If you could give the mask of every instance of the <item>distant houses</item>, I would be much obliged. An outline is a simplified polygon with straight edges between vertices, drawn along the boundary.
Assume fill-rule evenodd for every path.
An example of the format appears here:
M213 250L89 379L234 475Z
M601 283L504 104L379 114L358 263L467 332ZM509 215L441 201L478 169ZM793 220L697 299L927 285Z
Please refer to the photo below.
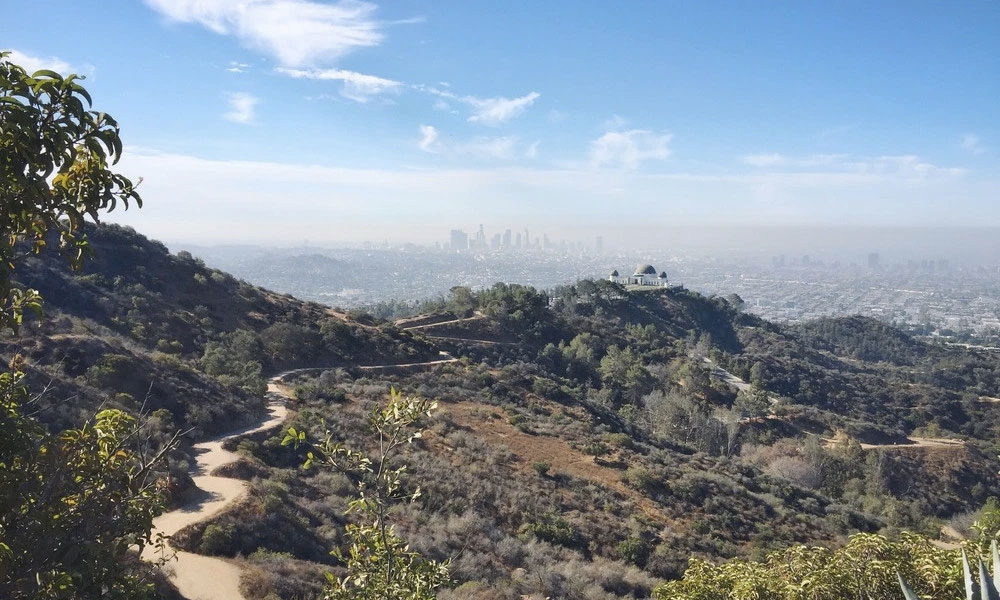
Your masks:
M607 280L624 285L632 285L656 287L667 287L668 281L665 271L657 272L653 266L648 264L638 264L633 274L628 276L621 276L617 270L612 271Z

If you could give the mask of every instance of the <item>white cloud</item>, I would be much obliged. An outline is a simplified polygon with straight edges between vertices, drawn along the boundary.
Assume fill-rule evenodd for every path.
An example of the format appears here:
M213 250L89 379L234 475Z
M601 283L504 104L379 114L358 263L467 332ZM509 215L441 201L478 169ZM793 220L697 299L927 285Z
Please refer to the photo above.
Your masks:
M417 90L438 96L442 98L463 103L472 108L472 114L467 121L494 126L505 122L522 114L540 97L539 93L533 91L523 96L515 98L498 97L492 98L485 98L469 95L462 96L446 90L417 84L411 87Z
M817 167L841 164L848 159L848 155L842 154L818 154L794 157L776 153L765 153L745 155L739 158L742 162L755 167L777 167L781 166L794 167Z
M441 139L440 132L432 125L420 125L419 129L421 137L417 144L418 148L426 153L440 154L452 157L471 158L482 160L513 160L522 155L530 157L536 152L538 141L524 148L516 136L488 137L476 137L465 140Z
M384 78L341 69L311 69L307 70L282 68L278 67L277 71L295 78L303 78L321 80L341 81L343 85L340 95L364 104L373 97L388 92L398 91L403 86L400 82Z
M466 101L474 107L474 114L467 120L488 125L497 125L522 114L541 96L536 92L531 92L523 96L510 99L502 97L481 99L468 97Z
M844 154L817 154L801 156L790 156L777 153L743 155L740 160L746 164L759 168L779 168L788 172L796 172L811 171L817 174L828 173L835 173L865 175L873 174L912 179L919 179L933 177L951 177L960 176L966 173L966 169L955 167L944 167L932 164L918 156L911 155L856 156Z
M567 117L567 113L564 112L557 109L553 109L548 112L548 121L553 124L563 122Z
M850 160L844 162L848 169L856 172L898 176L911 179L923 179L933 177L956 177L964 175L967 171L963 168L938 166L928 162L915 155L898 155L896 156L883 156Z
M628 168L637 168L642 161L652 160L667 160L671 154L669 143L672 138L672 134L666 133L657 133L647 130L634 129L626 131L610 131L590 143L590 157L592 166L620 166Z
M425 152L436 152L433 148L439 136L437 129L433 126L429 125L420 125L420 132L422 137L418 144L418 147Z
M974 154L979 155L987 152L987 148L983 146L979 136L971 133L968 133L963 136L961 145L964 149L969 151Z
M29 75L36 71L45 69L54 71L62 75L67 75L70 73L78 70L65 61L55 57L42 57L29 54L16 50L10 50L10 54L5 59L24 68Z
M614 114L603 122L602 126L604 131L619 131L625 129L628 124L629 124L628 119L620 115Z
M259 103L259 99L251 94L243 92L226 94L229 105L229 111L223 115L224 118L235 123L248 124L254 121L256 107Z
M227 71L235 73L243 73L250 69L250 65L249 64L236 61L230 61Z
M478 137L468 140L454 143L448 149L451 154L462 156L468 156L482 160L513 160L517 155L518 138L511 136L504 136L502 137Z
M537 158L538 154L538 148L540 144L540 141L536 140L527 147L524 154L526 158L532 159Z
M360 47L377 46L383 38L379 22L374 19L376 5L355 0L341 0L330 4L311 0L145 0L149 6L174 21L199 24L218 34L235 36L248 45L266 52L276 58L282 65L294 67L316 64L336 59Z
M779 166L785 163L786 159L783 155L776 153L772 153L768 154L754 154L741 157L742 162L757 167Z

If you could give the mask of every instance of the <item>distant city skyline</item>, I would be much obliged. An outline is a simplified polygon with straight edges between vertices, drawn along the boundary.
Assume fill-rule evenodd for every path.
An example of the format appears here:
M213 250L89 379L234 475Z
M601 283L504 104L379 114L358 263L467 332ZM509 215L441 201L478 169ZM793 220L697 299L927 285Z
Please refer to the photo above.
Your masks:
M462 285L477 289L501 282L526 284L545 291L583 279L608 279L634 285L633 273L641 267L648 275L647 284L681 286L706 294L739 294L746 303L745 309L773 320L795 322L827 316L865 315L896 323L917 334L952 335L949 331L983 337L994 345L1000 332L1000 260L991 264L969 265L934 256L929 249L914 248L919 254L899 259L881 255L869 265L870 254L859 250L846 260L828 260L810 255L776 255L767 260L740 255L727 258L675 256L667 252L624 252L613 254L525 250L452 251L439 243L435 246L364 244L360 247L332 249L308 247L266 248L248 246L187 248L213 266L274 290L343 307L373 306L381 302L411 304L446 295L453 286ZM372 278L373 271L391 276ZM653 273L640 266L654 264Z
M839 227L817 228L662 228L659 245L641 245L623 239L609 245L601 234L588 239L562 238L563 231L529 233L529 228L520 233L504 225L476 224L467 231L462 229L443 230L441 238L424 242L402 239L324 242L306 239L286 239L273 243L254 242L201 244L187 240L161 239L174 251L183 249L232 247L316 250L346 248L377 250L435 250L448 252L464 248L466 253L501 253L528 249L517 244L516 233L533 238L530 251L561 253L570 256L638 257L649 256L664 258L738 260L775 267L860 267L872 269L906 269L932 272L957 266L1000 266L1000 228L853 228ZM508 228L511 232L511 244L505 248L503 241ZM480 225L486 245L477 246Z
M0 25L0 39L22 65L84 73L97 107L120 121L127 152L119 167L130 176L143 178L144 210L110 216L158 238L276 243L289 238L326 242L382 239L441 240L454 223L516 222L535 231L563 231L562 238L654 245L663 227L682 225L1000 225L1000 12L993 1L791 3L779 7L736 2L588 4L560 1L499 7L483 2L406 4L321 0L154 0L123 2L41 0L9 4ZM111 18L116 36L95 35ZM46 27L23 27L43 14Z

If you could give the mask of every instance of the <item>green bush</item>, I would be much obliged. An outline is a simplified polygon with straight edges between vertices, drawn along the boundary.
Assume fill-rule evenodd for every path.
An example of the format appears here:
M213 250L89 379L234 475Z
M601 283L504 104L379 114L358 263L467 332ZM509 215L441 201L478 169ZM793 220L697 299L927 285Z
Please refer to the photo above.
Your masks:
M199 550L201 554L212 555L229 554L231 550L235 533L232 526L220 527L219 525L209 524L205 529L202 535L199 546Z
M617 448L633 448L633 440L627 433L612 433L606 435L605 438L606 442L610 445Z
M651 544L646 540L637 536L630 536L618 544L616 548L622 560L640 567L645 566L652 550Z
M581 535L571 523L562 517L550 515L538 521L527 523L521 527L521 532L529 534L543 541L571 548L583 547L583 540Z
M535 462L531 465L534 470L539 476L544 477L548 474L551 467L550 463L543 461L538 461L540 462Z
M657 480L653 473L649 469L637 465L633 465L626 470L622 477L623 482L635 489L642 491L650 491L655 485Z

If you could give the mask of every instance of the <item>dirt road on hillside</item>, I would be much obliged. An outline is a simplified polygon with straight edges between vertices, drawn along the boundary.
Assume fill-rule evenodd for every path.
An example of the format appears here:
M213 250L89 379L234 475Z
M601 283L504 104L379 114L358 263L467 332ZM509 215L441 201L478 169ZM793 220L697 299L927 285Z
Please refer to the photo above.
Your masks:
M407 330L415 330L441 326L444 325L451 325L466 322L483 320L487 317L478 314L477 315L470 317L455 319L444 321L408 326L404 326L400 329Z

